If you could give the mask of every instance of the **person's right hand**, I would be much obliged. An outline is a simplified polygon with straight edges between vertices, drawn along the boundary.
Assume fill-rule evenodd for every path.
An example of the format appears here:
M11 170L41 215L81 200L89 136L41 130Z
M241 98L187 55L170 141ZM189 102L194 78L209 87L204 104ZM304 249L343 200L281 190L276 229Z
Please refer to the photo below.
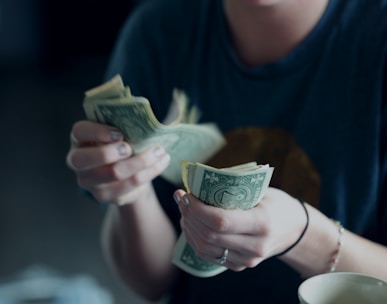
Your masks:
M71 133L71 147L67 155L67 164L76 173L78 185L82 188L90 192L99 202L106 203L111 203L121 205L134 202L149 191L150 181L162 173L169 166L170 157L161 146L156 146L138 154L134 155L131 147L128 143L123 141L123 135L115 128L107 125L86 121L79 121L74 124Z

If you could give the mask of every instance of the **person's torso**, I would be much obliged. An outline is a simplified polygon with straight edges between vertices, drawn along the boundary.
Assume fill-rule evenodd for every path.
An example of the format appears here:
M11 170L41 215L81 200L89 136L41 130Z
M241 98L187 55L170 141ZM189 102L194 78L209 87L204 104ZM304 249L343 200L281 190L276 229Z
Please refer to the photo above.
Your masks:
M382 97L383 75L386 63L387 27L387 2L383 0L372 1L366 0L332 0L325 14L316 27L298 47L279 61L254 68L247 68L241 64L231 46L220 1L201 0L197 1L172 0L151 5L136 16L130 27L140 39L138 49L128 41L126 52L121 52L121 60L113 61L109 74L120 72L134 94L147 96L160 120L165 114L171 100L173 87L184 90L193 104L200 108L202 122L215 122L225 134L229 145L208 163L222 167L249 161L268 163L275 167L272 184L310 203L330 217L340 220L345 227L357 233L372 235L377 217L377 198L380 191L380 141L383 104ZM265 264L245 273L227 274L230 278L225 288L232 288L232 281L241 276L257 282L264 281L270 286L278 277L259 274L259 268L270 267ZM221 289L222 279L212 278L202 284L196 279L192 279L187 289L209 284L206 288L210 290L213 281L215 295ZM205 303L204 299L197 298L191 303Z

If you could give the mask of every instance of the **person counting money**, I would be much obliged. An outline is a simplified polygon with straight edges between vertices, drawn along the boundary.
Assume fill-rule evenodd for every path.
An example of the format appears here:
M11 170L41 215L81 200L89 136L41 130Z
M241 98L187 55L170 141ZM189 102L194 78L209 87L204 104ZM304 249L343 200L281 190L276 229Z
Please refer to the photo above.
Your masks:
M195 149L194 139L178 145L185 137L180 135L167 147L155 137L151 145L142 150L127 135L124 127L98 119L75 122L71 131L71 145L67 157L68 166L75 172L78 185L99 201L109 205L103 226L102 239L107 262L129 288L145 299L156 301L162 299L167 303L298 303L297 288L305 278L328 272L356 272L387 280L387 0L196 0L145 1L130 14L120 33L106 72L106 82L118 73L133 95L146 98L158 121L177 111L171 102L174 88L186 94L190 106L200 113L198 125L215 124L226 142L200 161L194 160L196 152L185 158L186 186L181 175L175 180L168 179L165 174L181 155L187 155ZM267 187L250 208L241 208L256 187L251 187L259 178L232 178L228 168L252 163L275 168ZM118 112L105 111L104 116L118 122ZM137 114L125 118L131 122Z

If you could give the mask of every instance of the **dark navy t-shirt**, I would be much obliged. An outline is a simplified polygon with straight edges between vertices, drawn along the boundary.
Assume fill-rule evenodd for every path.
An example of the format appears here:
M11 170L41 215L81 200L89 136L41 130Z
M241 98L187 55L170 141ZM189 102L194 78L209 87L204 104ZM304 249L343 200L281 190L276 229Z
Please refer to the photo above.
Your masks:
M121 32L107 72L107 79L119 72L133 94L147 97L157 117L162 120L168 109L174 88L184 90L192 103L201 109L201 122L215 122L224 133L228 143L225 149L208 162L217 166L227 166L255 160L259 163L268 163L275 167L272 185L303 199L320 210L329 217L340 220L347 229L387 246L387 107L387 0L331 0L325 13L308 37L286 56L275 62L255 67L247 67L241 63L231 44L221 0L159 0L147 2L130 15ZM183 273L173 292L172 303L259 303L297 303L297 288L301 281L300 276L280 261L270 259L255 268L238 273L229 271L212 278L197 278ZM161 203L179 231L179 212L172 198L173 187L161 179L156 179L155 184Z

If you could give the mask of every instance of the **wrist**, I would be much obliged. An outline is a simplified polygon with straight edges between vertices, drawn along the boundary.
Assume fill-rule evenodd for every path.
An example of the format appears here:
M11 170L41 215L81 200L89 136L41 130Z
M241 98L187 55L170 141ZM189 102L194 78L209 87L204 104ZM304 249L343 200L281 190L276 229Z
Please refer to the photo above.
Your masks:
M338 232L338 237L337 244L336 248L332 254L331 263L330 261L329 268L329 272L335 272L337 267L340 260L341 255L341 251L343 244L343 238L344 228L340 222L341 221L331 220L336 224Z
M337 252L340 232L337 225L333 223L331 219L322 214L321 212L310 205L306 205L309 213L309 226L302 240L290 251L285 255L280 256L279 258L297 271L304 278L330 271ZM340 249L340 257L341 255L341 248ZM335 267L337 269L337 263Z
M303 238L309 226L309 214L308 210L304 201L300 199L297 199L304 211L305 215L305 223L304 227L296 241L291 244L291 245L281 252L273 256L274 258L282 256L286 254L299 244Z

